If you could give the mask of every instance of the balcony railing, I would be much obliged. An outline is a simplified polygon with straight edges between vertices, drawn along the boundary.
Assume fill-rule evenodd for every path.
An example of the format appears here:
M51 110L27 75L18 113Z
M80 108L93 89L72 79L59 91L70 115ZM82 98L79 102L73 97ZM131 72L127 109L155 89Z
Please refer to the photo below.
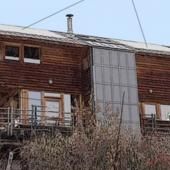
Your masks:
M170 120L161 120L156 118L156 115L152 114L150 115L145 115L145 116L141 118L141 129L143 134L146 135L144 134L157 133L169 133L170 135Z
M8 136L12 136L16 131L31 131L29 132L36 131L45 131L51 129L67 129L72 129L74 124L74 118L72 113L63 112L61 113L54 111L45 111L45 109L40 106L32 106L32 110L15 109L8 107L10 108L0 108L0 132L6 132Z

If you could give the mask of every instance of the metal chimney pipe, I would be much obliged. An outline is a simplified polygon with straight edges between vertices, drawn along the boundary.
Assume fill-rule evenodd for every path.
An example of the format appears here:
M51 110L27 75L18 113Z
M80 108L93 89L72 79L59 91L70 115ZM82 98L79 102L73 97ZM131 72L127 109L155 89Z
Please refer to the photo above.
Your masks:
M72 34L73 32L73 28L72 19L74 15L72 14L68 14L66 15L67 19L67 33L68 33Z

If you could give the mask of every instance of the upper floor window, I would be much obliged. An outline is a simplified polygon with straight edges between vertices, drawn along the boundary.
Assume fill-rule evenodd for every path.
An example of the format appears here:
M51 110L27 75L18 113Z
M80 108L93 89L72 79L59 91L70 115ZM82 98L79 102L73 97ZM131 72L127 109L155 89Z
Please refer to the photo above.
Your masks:
M33 63L40 64L40 48L36 47L24 46L24 62Z
M18 61L19 59L19 47L10 45L6 45L5 48L5 59L16 60Z

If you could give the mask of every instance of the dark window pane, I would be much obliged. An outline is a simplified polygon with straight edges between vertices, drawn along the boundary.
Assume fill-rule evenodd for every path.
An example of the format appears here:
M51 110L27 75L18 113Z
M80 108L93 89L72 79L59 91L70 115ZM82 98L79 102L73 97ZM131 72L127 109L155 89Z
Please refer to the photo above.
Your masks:
M35 59L40 59L39 48L35 47L26 47L25 45L24 50L24 58Z
M5 56L18 57L19 57L19 47L11 46L6 46L5 49Z

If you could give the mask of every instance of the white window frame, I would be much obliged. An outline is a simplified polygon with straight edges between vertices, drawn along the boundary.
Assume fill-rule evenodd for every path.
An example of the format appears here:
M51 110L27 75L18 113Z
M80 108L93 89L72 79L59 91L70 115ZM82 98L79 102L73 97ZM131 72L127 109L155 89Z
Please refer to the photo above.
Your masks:
M19 57L9 56L5 56L5 59L10 60L12 60L19 61Z
M157 113L157 105L156 104L148 103L144 103L144 117L150 118L152 115L155 115L156 117ZM155 108L155 113L153 112L154 113L149 113L147 112L147 108L145 108L150 106L154 106Z
M40 59L34 59L24 58L24 62L27 63L40 64Z
M168 121L170 121L170 105L160 104L161 118L161 120ZM169 113L168 113L164 116L162 115L165 114L162 109L163 106L166 107L165 109L167 110L167 107L169 107ZM165 118L163 117L167 117L167 119L163 119ZM162 106L162 107L161 108L161 106ZM169 114L169 115L168 116L168 114Z
M40 46L36 46L32 45L24 44L23 49L24 52L25 47L34 48L38 48L39 50L39 59L25 58L27 57L23 56L24 62L25 63L39 64L41 63L41 54L40 50L41 50ZM23 53L23 55L24 55L24 54Z
M8 44L8 43L4 45L4 51L5 49L4 54L5 57L3 57L7 60L11 60L18 61L20 60L20 46L17 44L15 44L11 43L13 44ZM18 57L10 56L6 55L6 46L14 47L19 48L19 56Z

